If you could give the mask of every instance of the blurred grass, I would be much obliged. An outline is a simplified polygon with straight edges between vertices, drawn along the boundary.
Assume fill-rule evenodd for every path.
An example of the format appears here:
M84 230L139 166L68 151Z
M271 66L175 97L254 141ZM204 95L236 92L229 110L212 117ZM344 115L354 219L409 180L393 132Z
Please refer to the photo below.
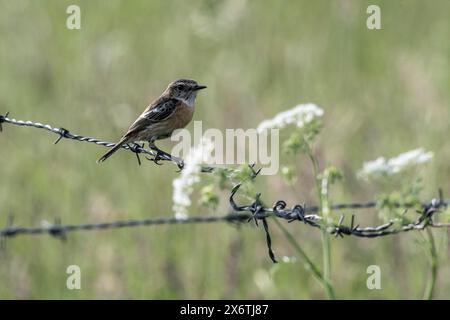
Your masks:
M247 128L256 126L260 121L301 102L314 102L326 109L325 124L317 149L321 165L333 164L345 170L345 184L332 190L332 197L339 201L371 199L377 189L356 180L355 175L362 162L382 155L391 156L419 146L435 152L435 160L425 168L425 197L435 196L438 187L450 193L449 103L450 99L450 1L377 1L382 10L382 30L370 31L365 26L369 1L131 1L12 1L0 0L0 113L10 111L13 117L38 121L68 128L76 132L114 141L150 100L158 95L172 79L189 76L209 86L199 97L195 119L202 119L204 128ZM289 299L324 298L323 291L300 261L273 266L267 258L263 232L248 226L237 228L219 224L211 225L161 227L74 234L64 243L45 237L24 237L8 240L0 258L0 298L164 298L272 298ZM100 167L94 162L104 150L95 146L63 140L56 148L51 142L56 137L29 129L6 126L0 137L1 150L0 223L6 222L8 213L13 213L17 224L32 226L59 216L65 224L171 215L171 181L176 175L172 166L137 165L132 155L122 152ZM420 298L426 284L427 262L422 235L416 233L375 240L346 238L332 241L332 277L338 298ZM314 200L313 181L308 163L305 158L296 165L300 171L299 194L295 194L276 177L258 181L266 203L283 197L290 203ZM435 232L441 265L436 286L435 298L449 298L450 276L446 231ZM311 257L320 262L320 234L297 224L287 226ZM82 268L82 291L66 290L66 267L75 263ZM67 6L75 3L81 6L82 30L74 31L65 28ZM372 264L380 265L382 272L382 291L366 289L366 267ZM295 254L282 235L274 231L274 247L278 256ZM374 214L368 212L360 221L370 223Z

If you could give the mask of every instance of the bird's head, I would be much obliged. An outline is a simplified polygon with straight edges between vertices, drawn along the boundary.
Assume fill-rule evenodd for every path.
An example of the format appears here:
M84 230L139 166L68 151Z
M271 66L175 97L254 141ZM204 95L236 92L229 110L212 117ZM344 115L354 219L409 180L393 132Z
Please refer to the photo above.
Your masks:
M166 93L173 98L181 100L190 106L193 106L196 96L198 91L206 88L206 85L199 85L196 81L189 79L178 79L169 84L166 90Z

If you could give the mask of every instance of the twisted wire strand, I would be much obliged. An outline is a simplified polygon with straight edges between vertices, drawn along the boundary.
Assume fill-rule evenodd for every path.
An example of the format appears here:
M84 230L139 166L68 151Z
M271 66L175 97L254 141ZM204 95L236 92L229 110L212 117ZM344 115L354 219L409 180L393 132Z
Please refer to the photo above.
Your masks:
M41 227L25 227L13 225L11 218L6 227L0 229L0 239L22 235L42 235L47 234L64 240L68 232L116 229L143 226L205 223L232 222L240 223L254 221L257 226L258 221L262 221L266 237L266 241L270 258L276 262L272 247L272 242L269 232L267 219L271 217L283 219L289 222L298 221L308 226L323 229L337 237L351 236L373 238L391 235L416 230L422 230L428 227L435 228L450 228L450 223L432 221L435 215L443 208L447 208L450 204L450 199L443 199L441 191L438 199L434 199L430 202L421 204L422 209L418 218L411 222L397 226L399 218L377 226L361 227L355 224L355 215L352 213L350 225L344 224L345 216L341 215L338 223L323 221L322 217L316 214L321 209L317 206L304 206L298 204L287 210L286 203L281 200L277 201L273 207L264 207L260 199L261 194L257 195L252 203L245 205L239 205L235 202L234 197L242 184L238 184L232 189L229 201L234 212L220 216L195 216L184 219L178 219L174 217L157 218L137 220L120 220L102 223L70 224L64 225L57 219L54 224L45 221ZM4 123L20 126L26 126L46 130L59 136L55 144L64 138L84 142L88 142L107 147L112 147L116 144L92 137L75 134L64 128L58 128L37 122L18 120L8 117L8 113L0 116L0 132ZM374 208L378 206L378 202L373 201L367 202L345 203L334 204L329 207L333 210L358 210ZM155 157L155 152L137 144L128 144L121 147L136 154L140 165L138 153L142 153ZM395 202L393 207L409 209L414 206ZM201 171L209 174L217 168L204 166ZM252 179L258 175L261 170L255 171L252 164ZM172 161L168 157L160 160Z
M70 224L64 225L57 221L53 224L46 222L41 226L37 227L25 227L12 225L12 222L4 228L0 229L0 237L6 238L21 235L42 235L46 234L58 237L70 232L114 229L156 225L193 224L227 222L246 222L250 219L260 220L271 217L275 217L290 221L300 220L313 227L319 228L324 227L328 228L329 233L337 235L345 234L360 237L377 237L415 230L421 230L426 227L441 228L449 228L450 224L446 223L424 223L420 218L416 221L396 229L388 229L394 225L395 221L391 221L387 223L377 226L362 227L345 226L341 224L335 224L324 226L320 224L322 217L315 214L306 214L300 219L297 209L264 208L260 208L256 214L252 213L252 205L248 206L235 207L236 212L220 216L194 216L184 219L180 219L173 217L166 217L137 220L120 220L102 223ZM335 205L334 209L339 210L349 208L368 208L368 204L373 207L372 203L349 203ZM450 200L444 200L431 208L439 209L450 205ZM316 207L310 207L311 212L317 212ZM422 205L425 207L430 206L432 202Z
M55 134L59 135L58 139L53 143L56 144L63 138L83 142L94 143L94 144L106 147L113 147L116 143L101 140L93 137L75 134L71 132L67 129L60 127L52 127L51 125L38 122L19 120L13 118L9 118L8 113L5 115L0 115L0 131L2 131L1 123L13 124L11 125L31 127L48 131ZM141 153L151 156L155 156L155 151L148 149L142 147L137 144L126 144L121 147L136 154ZM164 158L160 160L170 160L165 158Z
M46 130L59 136L54 142L55 145L63 139L68 139L76 141L92 143L109 148L115 146L115 143L106 141L93 137L76 134L73 133L67 129L60 127L54 127L48 124L44 124L27 120L19 120L8 117L9 112L4 115L0 115L0 133L2 130L2 123L25 127L29 127ZM130 151L136 154L139 165L141 164L138 154L144 154L153 157L153 159L145 157L149 160L153 160L156 155L156 152L150 149L145 148L137 143L131 143L129 144L122 145L123 149ZM206 173L211 173L218 167L206 166L201 166L201 172ZM160 160L165 161L172 162L172 159L161 153L159 156ZM181 172L183 168L179 168Z
M11 225L0 230L0 237L11 237L19 235L40 235L47 234L55 236L59 236L69 232L103 230L155 225L205 223L211 223L227 221L238 221L245 220L249 216L244 214L230 214L225 216L203 216L191 217L187 219L178 219L174 217L136 220L119 220L110 222L100 223L63 225L58 222L53 224L46 222L40 227L23 227Z

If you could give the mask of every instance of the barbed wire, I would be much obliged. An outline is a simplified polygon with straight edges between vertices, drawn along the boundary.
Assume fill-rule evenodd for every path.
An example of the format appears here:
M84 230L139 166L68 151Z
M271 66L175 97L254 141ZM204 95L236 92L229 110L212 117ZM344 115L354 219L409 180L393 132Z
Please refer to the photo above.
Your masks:
M44 130L58 135L58 137L54 142L55 145L59 143L62 139L68 139L83 142L94 143L94 144L110 148L116 145L115 143L106 141L92 137L76 134L62 127L54 127L48 124L44 124L27 120L19 120L8 117L9 113L8 111L5 115L0 115L0 133L2 130L2 124L5 123L18 126L27 127L31 127ZM136 143L130 143L122 145L123 149L130 151L135 154L139 165L141 165L139 154L144 154L147 160L157 163L158 160L173 162L171 158L167 155L162 153L158 155L157 161L155 162L156 152L150 149L144 148L144 144L140 145ZM202 172L212 172L216 168L208 166L202 166ZM178 168L182 171L182 166Z
M111 222L86 224L66 225L62 225L60 220L56 220L54 224L45 221L41 227L28 227L14 226L10 218L7 227L0 229L0 237L12 237L18 235L36 235L47 234L55 236L69 232L80 231L101 230L143 226L153 225L174 224L209 223L224 222L244 222L249 220L261 220L273 216L287 220L290 222L298 220L315 227L321 227L317 222L322 220L321 216L314 214L305 215L305 212L317 212L317 207L306 208L300 205L295 205L294 208L285 210L286 203L282 200L277 201L273 208L268 208L260 207L259 200L249 205L239 206L235 203L233 198L240 184L232 190L231 205L238 212L220 216L195 216L184 219L173 217L156 218L137 220L119 220ZM387 225L391 226L395 221L390 222L376 227L368 227L364 228L354 227L349 229L356 231L353 235L363 237L370 236L369 233L385 230ZM368 203L358 203L338 204L329 207L334 210L340 210L346 208L371 208L375 207L372 202ZM434 198L430 203L422 205L429 211L430 209L437 210L443 207L450 205L450 200L441 201ZM450 226L450 224L439 224L431 223L431 227L445 227ZM343 231L345 228L342 224L344 216L341 216L340 222L337 226ZM408 231L413 229L417 229L417 222L415 227L409 224L407 230L398 230L401 231ZM334 229L330 229L330 233L333 234L339 233ZM385 235L384 233L378 233L374 236L380 236ZM423 219L418 218L419 222L423 222ZM348 234L345 232L340 233Z
M411 221L406 218L407 209L415 208L415 204L391 203L393 207L405 209L403 216L389 221L383 224L375 226L361 227L355 222L355 214L351 215L350 224L344 224L345 215L341 215L338 222L330 222L317 214L321 209L317 206L309 206L297 204L288 209L285 201L279 200L271 207L264 206L259 192L250 204L238 205L234 199L242 184L237 184L231 191L229 203L234 212L220 216L195 216L184 219L179 219L175 217L155 218L138 220L119 220L110 222L81 224L62 224L59 218L54 223L44 222L40 227L24 227L15 225L11 216L6 227L0 229L0 238L3 242L7 238L23 235L50 235L64 240L68 232L103 230L136 227L140 226L209 223L226 222L244 223L254 221L258 227L258 220L263 223L269 255L273 262L277 262L272 247L272 242L267 218L279 218L289 222L298 221L309 227L322 229L337 237L351 236L369 238L379 237L428 228L450 228L450 223L435 222L434 217L443 208L447 208L450 204L450 199L444 199L441 189L438 197L428 202L421 203L417 218ZM73 134L68 130L30 121L10 119L7 114L0 117L0 132L2 129L1 124L6 123L21 126L28 126L46 130L59 135L58 139L53 143L57 143L63 138L93 143L107 147L111 147L115 144L94 138ZM374 208L380 205L376 200L367 202L343 203L330 205L330 210L357 210ZM136 154L140 165L138 153L143 153L147 155L155 156L154 152L136 144L122 146L123 148ZM254 169L254 165L250 165L251 178L255 179L261 171ZM202 167L203 172L213 172L215 167Z
M406 215L409 209L415 206L411 204L392 203L393 207L405 209L402 218L392 219L386 223L377 226L361 227L355 223L355 214L351 215L350 225L344 225L345 215L340 216L338 223L326 221L322 216L315 214L306 215L307 212L318 212L320 208L316 207L307 208L305 205L296 204L290 209L286 209L287 205L284 200L278 200L272 208L268 208L264 207L260 199L261 193L257 194L254 200L251 204L241 206L235 203L234 197L242 184L238 184L232 190L230 198L230 206L237 212L250 212L251 216L248 221L253 220L258 226L258 220L262 220L265 233L269 256L274 263L277 263L272 248L272 243L266 219L271 216L287 220L288 222L299 221L311 227L322 229L332 235L338 237L351 236L369 238L374 238L391 235L414 230L423 230L428 227L433 228L450 228L450 223L434 222L434 217L442 208L446 208L450 203L450 199L443 199L443 195L442 190L439 190L439 198L434 198L428 203L422 203L417 211L419 217L412 221L405 223ZM333 210L341 210L346 208L357 209L372 208L378 206L377 202L338 204L329 207ZM258 175L259 171L254 172L254 178Z
M173 217L156 218L137 220L119 220L110 222L82 224L62 224L60 219L56 219L54 223L44 221L40 227L25 227L14 225L11 215L6 227L0 229L0 238L3 242L7 238L23 235L48 235L65 240L67 233L79 231L93 231L137 227L141 226L187 224L229 222L242 223L254 221L257 226L260 219L263 223L269 254L272 261L276 262L272 247L272 242L268 227L267 218L273 217L283 219L289 222L298 221L308 226L327 230L329 234L341 237L348 236L371 238L386 236L416 230L422 230L428 227L433 228L450 228L450 223L433 222L436 213L450 205L450 200L439 199L433 199L428 203L423 203L419 212L419 217L413 221L396 227L396 223L402 222L398 219L394 219L386 223L377 226L361 227L355 224L355 215L351 214L351 221L349 225L344 225L345 215L341 215L338 223L330 223L323 221L323 216L317 215L318 207L307 207L298 204L290 209L286 208L286 202L278 200L272 208L263 206L260 198L261 194L258 194L252 203L245 205L238 205L234 198L242 184L238 184L233 188L229 199L230 205L235 212L220 216L195 216L184 219ZM364 203L349 203L330 206L332 210L355 209L372 208L376 207L376 202L368 202ZM396 204L397 207L409 208L412 206Z

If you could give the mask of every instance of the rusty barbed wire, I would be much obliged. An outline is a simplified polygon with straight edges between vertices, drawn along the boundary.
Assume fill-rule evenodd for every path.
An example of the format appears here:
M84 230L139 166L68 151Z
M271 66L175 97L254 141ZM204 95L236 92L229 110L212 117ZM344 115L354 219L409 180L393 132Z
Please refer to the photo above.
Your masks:
M355 223L355 214L351 215L350 224L344 224L345 215L341 215L337 223L324 221L323 217L317 214L321 209L317 206L310 206L295 204L292 208L288 208L285 201L279 200L271 207L264 206L259 192L250 204L238 205L234 199L242 184L237 184L232 188L229 203L234 212L220 216L196 216L180 219L173 217L144 219L140 220L120 220L102 223L70 224L65 225L57 218L53 224L45 221L39 227L24 227L15 225L11 215L5 228L0 228L0 238L3 243L6 238L16 237L22 235L49 235L64 240L68 232L103 230L143 226L205 223L232 222L242 223L254 221L257 227L258 221L262 221L265 233L269 256L273 262L277 262L272 247L272 240L269 231L268 218L278 218L291 222L298 221L308 226L325 230L330 234L338 237L351 236L369 238L379 237L428 228L450 228L450 223L440 222L435 222L434 217L439 212L450 205L450 199L444 199L441 190L438 197L420 205L421 209L417 211L419 217L404 224L404 219L393 219L383 224L375 226L361 227ZM91 137L73 134L69 130L35 122L19 120L8 118L8 114L0 116L0 132L2 128L2 123L6 123L21 126L27 126L45 130L60 135L54 143L58 143L63 138L92 143L107 147L113 147L114 143L104 141ZM330 210L357 210L375 208L380 204L376 201L344 203L330 205ZM136 154L139 163L139 154L143 153L154 157L155 155L153 151L136 144L122 146L123 148ZM397 208L404 208L406 213L409 209L415 207L411 204L393 203L392 205ZM254 169L255 165L250 165L251 179L255 179L261 171ZM208 173L214 171L215 167L205 167L201 170ZM168 161L171 159L162 159Z

